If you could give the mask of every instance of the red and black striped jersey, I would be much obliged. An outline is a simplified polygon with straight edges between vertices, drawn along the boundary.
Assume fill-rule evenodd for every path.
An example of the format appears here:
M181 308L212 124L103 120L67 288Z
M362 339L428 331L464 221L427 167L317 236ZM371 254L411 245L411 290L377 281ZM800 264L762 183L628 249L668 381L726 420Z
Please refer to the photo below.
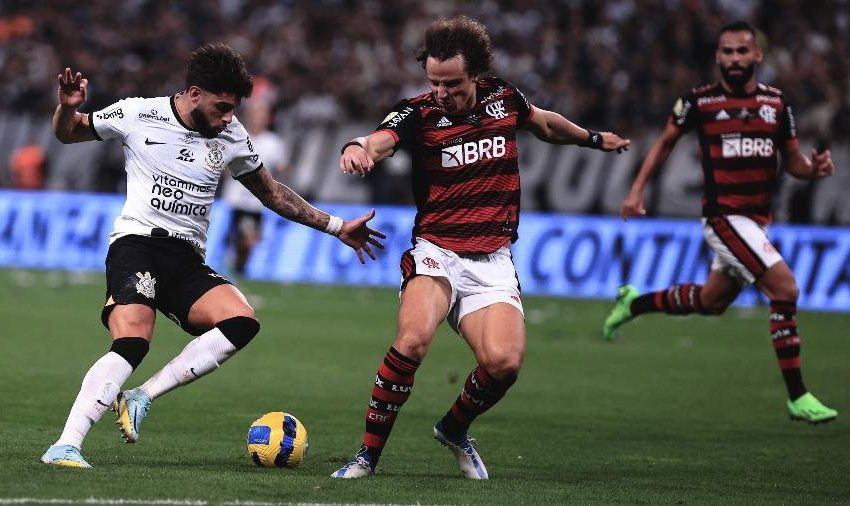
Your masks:
M783 150L791 143L797 143L795 120L791 109L780 90L760 83L752 94L733 94L726 91L718 82L697 88L677 100L669 120L672 124L685 131L696 128L698 133L704 176L703 215L707 217L732 214L748 216L760 224L771 222L771 198L776 183L778 163L777 150Z
M510 84L497 77L479 78L476 90L476 104L471 110L458 114L449 114L439 106L431 93L404 100L397 104L375 131L388 131L396 141L396 147L404 145L411 151L413 162L413 192L417 209L413 234L459 254L488 254L517 239L519 218L520 188L516 131L533 113L533 109L522 93Z

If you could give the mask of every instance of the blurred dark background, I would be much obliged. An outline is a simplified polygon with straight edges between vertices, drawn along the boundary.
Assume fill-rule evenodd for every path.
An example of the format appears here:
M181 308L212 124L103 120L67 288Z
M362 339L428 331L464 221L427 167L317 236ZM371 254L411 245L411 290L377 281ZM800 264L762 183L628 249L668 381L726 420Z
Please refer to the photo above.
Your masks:
M55 189L121 191L122 163L120 149L80 148L70 151L58 150L45 127L56 102L56 74L67 65L90 79L89 96L83 111L92 111L125 97L169 95L183 89L185 57L203 42L224 41L242 53L259 82L258 93L273 112L273 129L282 134L322 127L334 140L353 124L371 129L398 99L427 91L422 69L412 56L421 43L425 27L437 17L464 13L486 24L496 49L496 73L518 86L537 107L555 110L584 126L614 130L637 141L661 128L675 98L695 86L715 80L714 47L717 30L730 21L745 18L761 30L760 41L768 51L758 79L782 89L797 112L800 137L811 146L835 146L850 138L850 19L848 1L656 0L531 0L479 2L368 0L294 2L263 0L173 1L126 0L121 2L52 0L41 2L2 0L0 10L0 185L13 186L12 158L17 147L43 145L44 186ZM850 222L850 209L805 210L813 198L809 186L792 186L780 219L834 223ZM393 201L397 186L381 182L359 198ZM313 164L311 170L333 170L334 163L304 159L292 140L292 166ZM605 214L617 206L595 203L579 211ZM531 206L543 210L562 210L548 198ZM404 177L404 167L386 170ZM314 197L329 197L320 191L306 191ZM646 146L636 141L636 148L645 152Z

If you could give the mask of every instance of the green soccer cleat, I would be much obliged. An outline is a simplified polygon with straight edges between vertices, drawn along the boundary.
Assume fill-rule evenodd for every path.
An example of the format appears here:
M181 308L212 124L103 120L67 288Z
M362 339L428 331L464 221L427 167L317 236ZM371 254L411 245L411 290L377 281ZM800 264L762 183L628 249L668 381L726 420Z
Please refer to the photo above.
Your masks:
M823 404L812 394L807 392L803 395L794 401L788 400L786 404L789 415L792 420L801 420L813 424L827 423L835 419L839 415L837 411L828 407Z
M602 328L602 332L604 339L610 341L613 337L615 332L620 326L633 318L630 308L632 301L640 295L634 286L626 284L620 287L616 298L616 302L614 307L606 318Z

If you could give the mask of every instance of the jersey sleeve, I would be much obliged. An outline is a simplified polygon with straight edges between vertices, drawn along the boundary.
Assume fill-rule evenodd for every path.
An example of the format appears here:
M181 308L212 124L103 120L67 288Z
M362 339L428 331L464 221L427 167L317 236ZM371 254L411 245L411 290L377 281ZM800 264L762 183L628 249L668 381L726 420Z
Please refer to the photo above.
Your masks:
M697 119L697 115L696 100L693 93L689 93L677 99L674 105L669 118L669 122L673 124L683 131L689 131L694 127Z
M798 142L797 135L796 121L792 106L786 102L784 102L784 106L780 120L780 126L777 132L778 141L786 143Z
M375 130L376 132L381 131L386 131L392 135L396 142L396 146L407 143L413 142L417 135L421 124L421 113L419 107L410 103L408 100L401 100L383 120Z
M95 136L98 140L115 139L124 139L132 129L137 116L137 110L139 107L139 99L127 98L119 101L89 115L89 121L90 127Z
M233 147L235 151L228 168L233 178L238 180L256 172L262 167L263 163L255 149L247 132L240 124L233 143Z
M507 83L513 91L513 97L517 113L517 126L523 125L533 114L533 107L525 95L516 87L509 83Z

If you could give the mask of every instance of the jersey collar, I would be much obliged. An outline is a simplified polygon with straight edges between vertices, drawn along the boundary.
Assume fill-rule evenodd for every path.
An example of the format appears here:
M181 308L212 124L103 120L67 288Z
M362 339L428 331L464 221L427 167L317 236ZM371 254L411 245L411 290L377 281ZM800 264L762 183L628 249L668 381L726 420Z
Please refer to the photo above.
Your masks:
M186 129L193 132L197 132L197 130L191 127L184 122L181 117L178 111L176 104L176 99L179 94L180 93L170 96L170 104L174 115L177 122Z

